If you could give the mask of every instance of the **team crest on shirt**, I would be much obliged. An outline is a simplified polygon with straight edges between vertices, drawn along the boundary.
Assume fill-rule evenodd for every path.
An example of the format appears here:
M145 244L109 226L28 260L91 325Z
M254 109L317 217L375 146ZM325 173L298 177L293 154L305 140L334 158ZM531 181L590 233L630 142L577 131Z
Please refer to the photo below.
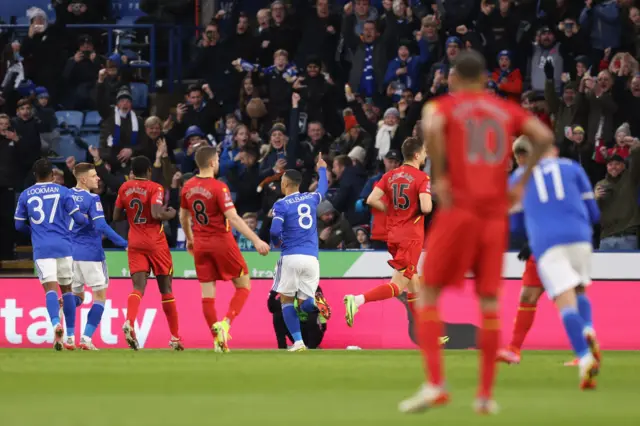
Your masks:
M103 211L103 208L101 202L96 202L96 211L101 212Z

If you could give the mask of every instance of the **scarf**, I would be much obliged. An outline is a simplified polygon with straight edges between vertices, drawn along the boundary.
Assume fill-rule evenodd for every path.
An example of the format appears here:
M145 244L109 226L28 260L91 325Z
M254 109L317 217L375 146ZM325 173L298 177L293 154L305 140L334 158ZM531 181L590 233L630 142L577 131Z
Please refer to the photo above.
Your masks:
M115 107L114 120L114 130L112 135L108 137L107 143L109 147L118 146L120 142L120 136L122 116L117 107ZM136 145L139 127L137 116L133 110L129 113L131 117L131 136L130 145Z
M365 96L369 98L374 96L375 90L375 78L373 66L373 50L374 48L372 44L365 45L365 51L363 69L362 71L359 92Z
M378 151L378 159L382 160L390 149L391 147L391 141L394 136L398 126L390 126L382 124L379 129L376 135L376 139L375 146Z

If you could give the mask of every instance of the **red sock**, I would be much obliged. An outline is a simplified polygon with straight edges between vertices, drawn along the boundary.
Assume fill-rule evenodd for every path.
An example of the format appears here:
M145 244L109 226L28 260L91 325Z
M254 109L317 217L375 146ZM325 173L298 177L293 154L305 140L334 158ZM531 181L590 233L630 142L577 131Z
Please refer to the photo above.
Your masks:
M230 323L235 319L242 309L249 295L250 290L246 288L236 288L234 295L230 302L229 309L226 316Z
M212 326L217 322L217 314L215 308L215 298L202 298L202 306L205 319L207 323L208 328L212 330L213 334Z
M412 293L408 292L407 295L407 302L409 310L415 322L417 321L417 314L418 314L416 306L418 298L418 294L416 293Z
M480 350L480 382L478 392L478 397L490 399L495 379L497 363L495 361L500 342L500 322L498 312L484 312L482 315L482 323L478 338L478 346Z
M441 348L439 339L442 334L442 323L439 317L438 308L434 306L428 306L423 308L419 313L419 317L416 323L418 326L418 338L424 362L427 382L436 386L441 386L443 383L443 377Z
M527 335L533 324L536 312L536 305L532 304L520 303L515 320L512 338L509 348L512 350L519 352Z
M400 293L399 287L394 283L390 282L376 287L363 294L366 303L377 301L385 300L399 295Z
M132 327L135 325L135 322L138 312L142 297L142 293L136 290L133 290L128 297L127 304L127 315L126 320L129 321Z
M179 337L178 314L174 296L170 293L168 294L162 294L162 306L167 320L171 335L174 337Z

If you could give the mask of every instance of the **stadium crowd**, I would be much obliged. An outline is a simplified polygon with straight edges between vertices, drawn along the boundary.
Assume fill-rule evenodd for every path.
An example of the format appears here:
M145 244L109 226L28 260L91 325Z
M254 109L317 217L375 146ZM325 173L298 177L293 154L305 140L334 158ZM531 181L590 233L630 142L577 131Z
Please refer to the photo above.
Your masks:
M143 154L153 162L154 180L165 185L168 205L179 208L179 192L186 179L195 174L194 150L203 144L217 145L220 153L219 177L230 186L239 215L267 242L271 207L280 196L279 179L285 169L296 168L304 175L303 190L313 190L317 184L315 158L322 154L330 166L328 198L318 207L320 247L324 249L384 248L384 218L370 212L363 202L383 173L403 163L399 148L407 137L420 137L420 114L424 103L447 92L447 76L452 59L464 48L482 51L489 65L487 90L520 103L554 128L561 155L578 161L588 172L603 214L597 244L604 250L638 249L640 164L637 160L640 142L640 12L634 0L582 1L564 0L456 0L452 1L360 0L344 3L325 0L263 1L257 13L239 2L229 2L191 41L191 54L182 67L194 83L182 88L184 99L166 116L151 115L152 108L136 108L130 83L136 79L125 52L107 52L103 35L64 27L68 23L106 23L108 13L93 5L103 2L54 0L57 20L50 23L44 10L33 8L26 11L30 28L23 34L8 29L0 33L0 81L0 259L12 258L17 240L12 219L16 195L33 181L29 168L41 156L58 157L59 136L70 128L55 110L80 110L86 118L100 114L94 128L81 129L94 138L74 137L82 154L58 161L57 181L69 186L76 184L70 171L78 161L94 162L102 181L100 193L107 218L111 213L118 187L129 178L130 158ZM138 22L182 22L180 18L152 8ZM177 218L166 227L171 247L179 246L182 239ZM240 248L251 249L251 243L239 237Z

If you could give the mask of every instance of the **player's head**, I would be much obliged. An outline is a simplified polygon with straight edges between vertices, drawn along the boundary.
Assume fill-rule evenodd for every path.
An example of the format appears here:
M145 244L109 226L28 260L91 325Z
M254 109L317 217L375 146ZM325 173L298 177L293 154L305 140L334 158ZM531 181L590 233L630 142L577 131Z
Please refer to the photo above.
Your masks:
M515 140L512 146L512 151L514 155L516 162L518 166L522 166L526 164L529 155L531 151L531 144L529 140L526 136L522 135Z
M302 181L302 174L296 170L290 169L286 170L281 179L281 189L282 193L286 196L299 191L300 186Z
M81 188L86 189L90 191L94 191L98 189L99 185L100 178L98 176L94 165L89 163L79 163L74 167L73 173L77 181Z
M205 174L209 172L213 172L213 176L217 174L219 167L219 159L218 154L216 148L209 146L204 146L196 150L195 157L196 164L201 174Z
M477 88L481 90L485 88L487 79L486 62L483 56L479 53L473 50L467 50L457 55L452 66L455 70L449 79L450 88L455 91L456 90Z
M33 171L37 182L51 182L54 180L53 171L53 167L51 163L47 159L41 158L34 163L33 167Z
M405 163L409 163L415 166L420 168L424 165L427 156L425 147L423 143L420 139L412 137L408 137L403 143L401 147L402 154L404 158Z
M143 156L137 156L132 159L131 164L131 172L135 178L142 179L150 179L152 174L151 163L147 157Z

